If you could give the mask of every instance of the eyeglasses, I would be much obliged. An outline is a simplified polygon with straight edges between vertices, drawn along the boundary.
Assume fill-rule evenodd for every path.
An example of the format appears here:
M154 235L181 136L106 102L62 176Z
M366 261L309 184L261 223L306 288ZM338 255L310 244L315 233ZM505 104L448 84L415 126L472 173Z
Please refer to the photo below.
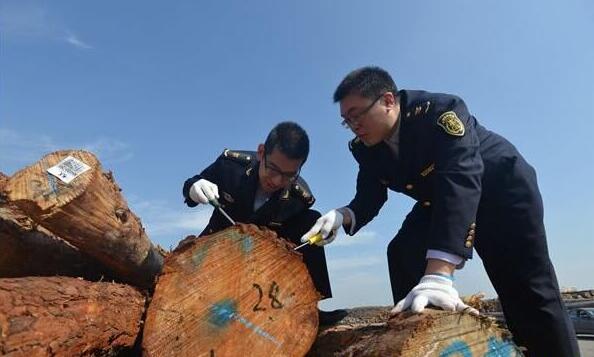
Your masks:
M266 158L265 154L263 158L264 164L264 166L266 170L268 175L272 177L278 177L280 176L283 181L291 181L295 180L299 176L301 167L299 168L297 172L284 172L269 163Z
M358 114L352 115L349 117L341 116L343 119L341 123L341 124L344 128L349 129L353 127L354 126L359 125L361 120L378 101L379 99L383 97L385 93L382 93L381 95L377 97L374 101L360 112Z

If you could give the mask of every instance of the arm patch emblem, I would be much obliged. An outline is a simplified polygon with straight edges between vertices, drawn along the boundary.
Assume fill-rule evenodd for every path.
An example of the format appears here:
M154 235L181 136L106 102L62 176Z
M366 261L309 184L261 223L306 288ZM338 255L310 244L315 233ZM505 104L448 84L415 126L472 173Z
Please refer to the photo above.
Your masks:
M454 111L449 111L442 114L438 119L437 124L443 128L449 135L458 136L463 136L465 132L465 129L463 124Z

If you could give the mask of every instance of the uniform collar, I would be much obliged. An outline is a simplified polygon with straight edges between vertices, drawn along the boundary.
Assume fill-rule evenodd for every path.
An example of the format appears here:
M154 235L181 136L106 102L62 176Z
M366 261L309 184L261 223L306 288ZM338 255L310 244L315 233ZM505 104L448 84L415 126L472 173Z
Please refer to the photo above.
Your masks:
M388 147L395 157L399 157L398 156L400 140L401 125L402 115L401 115L403 108L403 104L401 101L398 117L395 124L389 137L383 141Z

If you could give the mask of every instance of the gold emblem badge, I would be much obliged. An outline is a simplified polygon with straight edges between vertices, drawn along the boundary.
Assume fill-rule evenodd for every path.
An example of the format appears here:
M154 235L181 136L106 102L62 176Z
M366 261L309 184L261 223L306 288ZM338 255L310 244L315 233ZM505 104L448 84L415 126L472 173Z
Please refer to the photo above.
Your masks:
M438 119L437 124L443 128L448 134L455 136L463 136L465 132L464 126L460 119L457 117L456 113L452 111L449 111L442 114Z

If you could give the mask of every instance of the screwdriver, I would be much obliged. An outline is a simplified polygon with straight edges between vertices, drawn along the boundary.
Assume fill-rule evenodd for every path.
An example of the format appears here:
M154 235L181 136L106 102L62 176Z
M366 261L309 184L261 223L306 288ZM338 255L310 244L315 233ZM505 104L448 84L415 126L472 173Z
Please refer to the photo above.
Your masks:
M318 233L309 238L308 241L294 248L294 250L298 250L303 247L307 245L312 245L317 243L323 240L321 231L320 233Z
M234 220L224 211L219 202L216 198L211 199L213 200L209 200L209 203L214 207L219 210L232 225L234 225L236 224Z

